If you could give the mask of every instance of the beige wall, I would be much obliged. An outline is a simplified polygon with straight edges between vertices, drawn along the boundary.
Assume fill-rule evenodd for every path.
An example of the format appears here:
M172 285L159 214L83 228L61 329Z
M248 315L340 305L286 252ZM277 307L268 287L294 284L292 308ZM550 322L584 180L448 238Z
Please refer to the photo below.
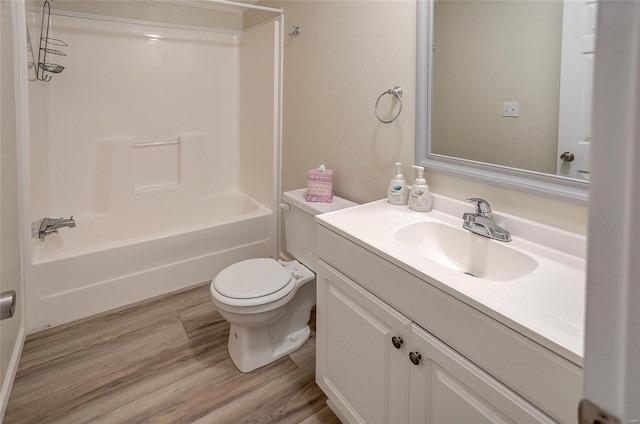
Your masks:
M19 296L14 317L0 321L0 387L4 388L18 364L11 362L15 349L21 349L20 331L23 326L23 320L18 225L17 171L15 109L13 65L13 37L11 25L11 16L10 1L2 0L0 4L0 96L1 100L0 107L0 292L15 290ZM8 392L2 391L0 398L0 422L2 419L4 404L8 399Z
M440 0L434 6L435 24L434 29L432 150L439 154L554 174L557 154L562 13L562 2L557 0L541 1L476 1ZM520 117L502 117L502 104L506 101L517 101L520 105Z
M395 161L402 161L408 174L414 156L415 26L415 1L286 1L281 2L260 2L260 5L285 8L285 31L289 32L292 25L301 26L302 32L297 38L285 35L284 68L283 190L305 187L307 170L323 163L334 172L334 192L357 202L364 202L384 197ZM392 124L386 125L378 122L374 114L374 107L377 97L384 91L398 85L405 90L403 114ZM249 26L253 15L247 12L245 17ZM392 106L387 102L381 102L381 108Z
M297 38L285 35L283 145L283 190L306 186L306 170L322 163L334 169L336 194L358 202L367 202L385 197L395 160L404 162L405 177L410 177L409 165L414 161L415 89L415 44L416 32L415 1L260 1L260 5L283 8L285 12L285 29L288 33L292 25L301 26L302 32ZM433 191L461 199L473 196L481 196L489 200L495 210L517 215L540 222L585 234L588 208L467 180L429 172L426 177ZM387 125L379 123L374 116L374 105L379 93L400 84L404 90L404 111L396 122ZM243 25L248 28L263 19L258 12L245 12Z

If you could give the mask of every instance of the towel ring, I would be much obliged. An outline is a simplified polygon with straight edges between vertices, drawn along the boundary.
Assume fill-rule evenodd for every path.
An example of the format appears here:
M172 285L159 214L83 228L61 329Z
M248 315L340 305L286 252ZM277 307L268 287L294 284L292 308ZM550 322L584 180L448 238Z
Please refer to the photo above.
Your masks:
M298 26L292 26L292 31L288 33L288 35L293 36L298 36L301 32L301 28Z
M375 105L375 114L378 120L383 123L390 123L394 121L401 114L402 110L402 97L403 91L401 87L397 86L392 89L387 90L382 93L378 98ZM399 100L399 109L396 115L392 119L387 121L382 119L379 115L378 110L378 105L381 98L387 94L391 94Z

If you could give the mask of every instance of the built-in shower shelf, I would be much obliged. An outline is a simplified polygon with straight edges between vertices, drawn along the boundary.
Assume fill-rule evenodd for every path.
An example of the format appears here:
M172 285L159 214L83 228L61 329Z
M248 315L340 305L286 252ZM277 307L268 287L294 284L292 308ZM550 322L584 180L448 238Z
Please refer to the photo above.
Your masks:
M132 145L133 149L134 167L134 183L136 192L174 188L178 186L180 182L180 156L181 144L179 136L177 139L171 140L140 142L134 142Z

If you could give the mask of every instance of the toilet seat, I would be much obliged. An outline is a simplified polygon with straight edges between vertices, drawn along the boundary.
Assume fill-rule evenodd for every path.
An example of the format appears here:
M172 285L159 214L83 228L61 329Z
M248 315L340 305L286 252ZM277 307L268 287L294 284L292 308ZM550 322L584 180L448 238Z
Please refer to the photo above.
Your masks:
M266 304L283 298L294 290L296 283L296 278L274 259L266 258L255 258L241 261L231 265L220 272L213 282L212 286L215 290L216 298L228 305L235 306L253 306Z

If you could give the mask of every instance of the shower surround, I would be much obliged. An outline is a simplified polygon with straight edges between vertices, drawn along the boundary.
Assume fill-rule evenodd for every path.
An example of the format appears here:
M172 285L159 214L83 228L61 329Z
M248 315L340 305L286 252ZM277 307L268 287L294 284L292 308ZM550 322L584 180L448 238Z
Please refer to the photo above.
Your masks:
M30 131L27 207L32 223L46 217L74 216L78 226L62 229L42 240L32 239L26 250L27 328L31 333L211 279L219 270L231 263L249 257L277 255L277 211L280 104L280 74L281 34L279 18L243 33L70 13L54 14L51 18L51 36L66 41L65 56L56 60L66 68L49 82L29 81ZM39 40L40 14L27 12L31 40Z

